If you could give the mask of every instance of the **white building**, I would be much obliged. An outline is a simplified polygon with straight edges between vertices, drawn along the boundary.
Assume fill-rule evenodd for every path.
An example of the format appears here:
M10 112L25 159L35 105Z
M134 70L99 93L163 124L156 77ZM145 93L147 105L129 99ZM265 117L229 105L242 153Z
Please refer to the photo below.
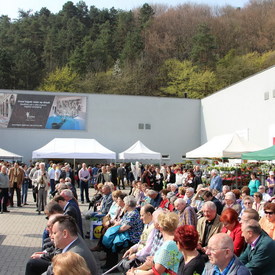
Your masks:
M164 158L163 162L171 163L180 162L187 152L194 149L215 136L236 132L246 137L251 141L263 147L267 147L273 144L273 140L275 136L275 67L270 68L233 85L201 100L177 98L169 98L114 95L55 93L44 92L0 90L0 97L5 101L9 94L16 94L17 102L24 98L29 99L38 95L44 96L43 101L32 103L37 110L34 116L30 110L15 117L26 116L30 122L36 116L47 121L48 113L39 112L39 106L51 104L50 97L57 96L66 97L64 108L69 109L76 106L80 96L85 98L80 105L80 110L75 109L74 113L83 113L83 102L87 102L85 110L86 116L84 130L58 130L58 123L50 123L51 127L38 129L19 127L15 122L12 127L11 122L5 127L0 125L1 148L24 156L24 162L30 161L33 150L40 148L54 138L67 138L71 137L78 138L94 138L111 150L118 153L125 150L139 139L152 150L160 152ZM21 101L21 108L29 108L26 103L30 101L25 99L25 103ZM56 113L56 107L53 103L50 113Z

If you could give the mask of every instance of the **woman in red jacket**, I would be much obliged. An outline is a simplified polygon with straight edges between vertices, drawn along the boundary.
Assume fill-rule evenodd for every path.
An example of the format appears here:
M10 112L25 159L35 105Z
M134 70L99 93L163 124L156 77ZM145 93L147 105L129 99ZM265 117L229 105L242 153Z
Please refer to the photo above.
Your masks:
M238 220L238 214L235 210L231 208L228 208L222 212L220 219L224 226L222 229L221 233L226 233L233 239L234 247L234 254L239 257L243 249L245 243L244 239L242 235L241 225Z

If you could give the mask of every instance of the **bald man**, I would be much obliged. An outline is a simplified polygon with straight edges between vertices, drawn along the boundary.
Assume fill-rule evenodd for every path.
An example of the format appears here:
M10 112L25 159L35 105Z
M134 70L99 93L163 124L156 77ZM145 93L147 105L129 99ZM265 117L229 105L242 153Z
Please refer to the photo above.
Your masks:
M232 238L228 234L224 233L217 233L210 238L206 252L209 258L209 262L205 266L203 273L203 275L221 274L234 275L249 275L251 274L247 267L244 266L238 258L238 257L234 255L234 247Z

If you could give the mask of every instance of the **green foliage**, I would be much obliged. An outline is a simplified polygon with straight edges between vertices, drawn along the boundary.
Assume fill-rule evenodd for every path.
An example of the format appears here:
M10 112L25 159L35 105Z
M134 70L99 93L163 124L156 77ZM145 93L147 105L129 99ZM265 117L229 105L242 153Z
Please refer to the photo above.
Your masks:
M79 82L79 77L77 73L74 72L67 66L64 67L60 69L58 67L55 71L50 73L47 78L44 79L42 84L39 88L39 90L47 91L64 92L79 92L77 84L78 80Z
M0 88L23 89L33 90L39 87L47 90L145 95L164 96L183 96L186 92L189 97L200 98L275 64L275 50L274 46L275 28L275 1L250 1L242 10L228 6L215 9L215 15L212 8L206 5L185 4L174 8L146 4L132 11L117 10L113 8L100 10L94 6L88 7L84 1L77 2L67 1L59 12L55 14L44 8L36 12L20 10L17 20L12 20L6 16L0 16Z
M13 86L12 67L13 67L11 55L10 54L6 49L0 48L0 82L1 88L10 88L10 90Z
M211 68L213 69L215 65L216 59L215 51L216 47L215 39L213 35L211 34L210 29L207 25L208 24L200 24L198 27L197 31L193 38L193 43L191 53L191 59L193 63L199 66L204 69Z
M216 88L216 83L215 74L210 71L204 71L200 72L197 66L193 66L190 61L184 61L182 62L175 59L171 59L166 61L162 67L162 72L166 86L160 89L166 94L179 97L183 97L187 92L187 96L191 98L201 98L209 94Z
M217 79L219 79L219 86L224 87L230 85L239 81L257 72L263 68L263 62L266 58L261 57L261 55L255 52L240 56L236 55L235 50L231 50L227 55L218 62L216 74L217 74Z

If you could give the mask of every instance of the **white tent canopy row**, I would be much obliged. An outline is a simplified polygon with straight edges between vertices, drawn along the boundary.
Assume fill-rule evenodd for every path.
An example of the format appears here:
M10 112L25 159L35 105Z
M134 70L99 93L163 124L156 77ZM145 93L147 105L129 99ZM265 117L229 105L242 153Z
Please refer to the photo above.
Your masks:
M102 145L94 139L88 139L66 138L55 138L47 144L37 150L33 151L32 156L33 159L46 159L53 158L76 159L116 159L116 153L108 149ZM119 159L156 159L161 160L161 154L153 151L146 147L141 141L137 141L137 142L125 151L119 154Z
M116 153L112 151L100 144L97 140L93 139L64 138L55 138L47 144L37 150L33 151L32 156L33 159L45 159L54 158L75 159L116 159Z
M257 145L256 145L235 133L233 134L223 135L214 137L206 143L195 149L191 151L186 153L186 158L241 158L242 153L251 152L263 149Z
M147 159L161 160L162 156L161 157L161 153L157 152L151 150L147 147L140 141L138 139L138 141L126 150L120 153L119 154L119 159L130 159L128 160L134 159L138 160Z
M17 154L15 154L6 150L0 148L0 159L22 159L22 156Z

